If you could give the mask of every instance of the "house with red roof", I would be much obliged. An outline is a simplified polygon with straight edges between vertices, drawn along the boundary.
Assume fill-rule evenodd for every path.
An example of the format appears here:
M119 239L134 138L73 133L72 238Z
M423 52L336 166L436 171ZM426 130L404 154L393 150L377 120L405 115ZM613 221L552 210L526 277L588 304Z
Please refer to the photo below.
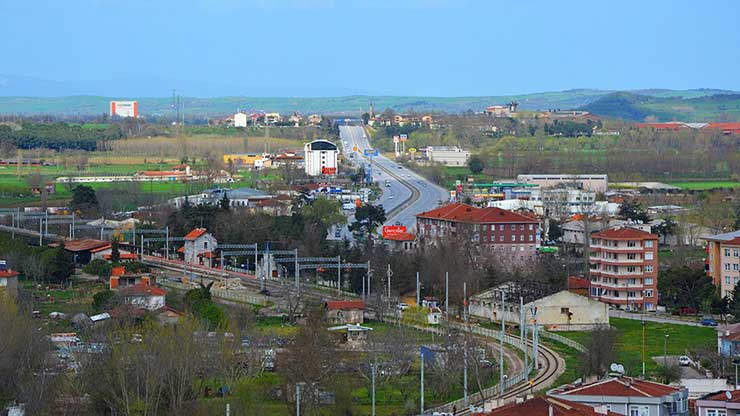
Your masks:
M397 233L389 234L383 237L385 244L389 246L392 250L398 251L402 250L405 251L409 251L415 249L417 245L416 242L416 235L412 233L404 232Z
M708 130L720 130L723 134L727 135L732 134L740 134L740 123L736 122L719 122L715 123L710 123L703 127L703 129Z
M0 295L7 293L13 296L17 296L17 290L18 284L17 279L19 272L13 270L7 267L7 264L5 260L0 260Z
M73 259L76 264L88 264L94 257L95 253L102 252L111 248L110 242L91 238L84 238L82 239L77 239L68 241L64 243L64 249L73 255Z
M621 309L654 311L657 307L658 295L657 285L658 275L658 235L628 226L619 226L592 234L590 242L590 265L589 272L591 297Z
M452 238L463 238L471 241L481 248L482 252L491 254L502 260L522 262L535 260L540 242L540 225L537 219L518 213L494 207L480 208L461 203L451 203L429 211L417 214L417 235L420 242L430 242Z
M213 265L214 251L217 246L217 241L215 237L204 228L195 228L188 233L184 238L184 246L179 250L184 256L184 261L191 264L208 265L209 267Z
M606 406L590 406L566 400L543 396L539 396L520 403L511 403L497 408L488 412L481 412L473 413L473 416L578 416L619 416L620 414L608 410Z
M165 299L167 292L166 290L158 287L143 283L142 283L126 287L118 290L118 293L121 298L123 303L141 309L152 311L163 308L166 304Z
M364 318L365 302L361 300L339 300L337 301L329 301L325 303L325 316L328 321L333 324L358 324L364 322Z
M735 416L740 415L740 390L728 391L721 391L708 394L696 400L695 404L696 410L695 414L698 416Z
M702 237L707 243L706 249L708 254L705 265L706 272L713 282L720 290L720 296L732 295L735 287L740 280L740 230L731 232Z
M592 383L577 385L568 385L557 388L548 392L548 396L557 400L565 400L593 407L605 406L608 411L623 415L634 416L688 416L688 390L683 387L676 387L650 381L624 376L610 377Z

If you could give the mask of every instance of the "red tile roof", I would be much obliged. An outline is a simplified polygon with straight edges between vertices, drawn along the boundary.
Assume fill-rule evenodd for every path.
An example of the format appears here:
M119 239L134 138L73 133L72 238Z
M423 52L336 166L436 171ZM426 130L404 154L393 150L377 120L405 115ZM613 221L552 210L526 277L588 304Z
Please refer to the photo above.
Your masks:
M360 300L351 300L349 301L328 301L325 305L326 309L333 310L343 310L360 309L364 309L365 305L364 301Z
M136 260L138 259L138 255L134 253L120 253L119 258L122 260ZM112 256L112 254L106 254L102 257L106 260L110 260Z
M574 276L569 276L568 279L568 288L571 289L589 289L590 287L590 281L587 279Z
M580 386L571 388L557 392L557 394L569 395L590 396L635 397L660 397L672 394L682 389L655 382L636 379L628 377L620 377L618 378L611 378Z
M189 232L184 238L187 241L191 241L195 240L207 232L207 228L196 228Z
M459 203L453 203L429 211L416 214L417 218L437 219L455 222L472 223L538 223L535 219L518 213L494 207L479 208L465 204Z
M703 128L706 129L719 129L725 132L740 132L740 123L736 122L728 122L726 123L710 123Z
M105 245L107 246L103 246L90 250L93 253L95 253L109 249L111 249L112 246L109 244Z
M639 128L651 127L660 130L676 130L687 127L685 123L679 122L667 122L663 123L638 123L637 126Z
M68 241L64 243L64 248L68 251L74 252L87 251L91 251L98 248L106 246L110 246L110 242L94 239L87 238L83 239L80 239Z
M641 240L658 239L658 235L650 233L637 229L629 227L616 227L595 233L591 236L598 238L615 239Z
M122 296L144 296L148 295L153 296L162 296L166 295L167 291L161 288L142 283L131 286L125 287L119 290L119 294Z
M540 396L518 404L514 403L497 408L487 413L474 413L474 416L545 416L549 415L556 416L595 416L599 415L603 416L604 413L598 413L594 407L587 405L550 397ZM605 413L607 416L616 416L620 414L609 411ZM552 407L552 413L549 412Z
M740 402L740 390L735 390L734 391L730 391L731 397L729 401L726 395L727 391L716 392L718 393L712 393L705 396L698 400L706 400L726 402L736 402L734 403Z
M414 241L416 238L415 234L410 233L406 232L402 232L400 233L396 233L388 235L384 237L385 240L400 241Z
M0 278L4 278L17 277L19 274L19 272L9 269L5 269L7 270L0 270Z

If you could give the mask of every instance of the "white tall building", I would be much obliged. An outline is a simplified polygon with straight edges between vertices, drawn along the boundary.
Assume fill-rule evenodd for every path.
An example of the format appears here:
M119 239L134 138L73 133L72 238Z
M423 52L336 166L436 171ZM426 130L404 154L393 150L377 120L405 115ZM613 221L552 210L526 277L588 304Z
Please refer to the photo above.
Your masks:
M337 173L338 163L338 148L333 142L321 139L304 144L304 162L306 174L310 176L327 175L333 175Z
M138 101L110 101L110 108L109 115L112 117L116 116L125 118L127 117L138 118Z

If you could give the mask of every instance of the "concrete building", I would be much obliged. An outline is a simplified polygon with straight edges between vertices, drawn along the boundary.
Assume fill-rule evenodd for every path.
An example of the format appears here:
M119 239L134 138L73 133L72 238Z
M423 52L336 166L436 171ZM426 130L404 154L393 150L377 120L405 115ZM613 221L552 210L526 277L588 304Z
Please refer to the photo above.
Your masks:
M600 231L604 228L604 223L599 219L593 219L585 223L582 218L564 223L561 228L563 233L562 242L582 246L587 242L586 235L590 236L592 233ZM647 232L651 231L651 224L639 224L617 219L610 219L606 228L612 228L622 226L627 226ZM585 231L588 226L588 232Z
M99 252L104 254L111 252L105 250L110 250L111 246L110 242L96 239L86 238L82 239L71 240L64 243L64 249L72 254L74 263L83 265L88 263L95 258L95 254ZM58 244L52 243L50 246ZM100 258L102 258L102 254L101 254Z
M8 294L11 296L15 297L17 294L18 281L17 280L19 273L7 267L7 264L5 260L0 260L0 297L4 294Z
M534 397L522 402L516 401L517 402L507 404L489 411L479 412L474 412L472 416L620 416L620 414L608 410L607 406L590 406L570 401L543 396Z
M732 391L729 390L725 391L718 391L704 396L696 400L696 416L735 416L740 415L740 390L736 390Z
M225 165L237 168L255 169L256 170L271 167L272 165L272 159L270 154L266 153L259 154L257 153L252 153L250 154L227 154L223 155L223 161Z
M306 174L310 176L329 175L336 175L338 168L338 148L333 142L321 139L304 144L304 167Z
M609 325L609 314L608 305L567 290L564 290L524 304L525 317L527 321L532 319L530 310L532 306L537 306L537 323L550 331L580 331L589 330L602 325ZM501 320L501 290L497 287L470 297L469 315L480 320L497 322ZM504 318L507 322L520 323L520 308L519 297L507 298L503 310Z
M732 295L734 289L740 279L740 230L732 232L703 237L701 238L708 243L707 248L708 256L706 262L706 269L707 275L711 277L713 282L720 290L721 296Z
M247 127L248 120L248 116L247 114L242 112L237 112L233 117L233 121L234 127Z
M417 235L420 241L433 242L437 240L449 238L464 238L469 239L478 244L483 254L496 255L501 261L529 261L534 260L540 243L540 229L538 221L527 216L513 212L491 207L479 208L459 203L455 203L442 206L433 210L417 214Z
M350 301L329 301L325 303L325 313L328 321L333 324L356 324L363 323L364 317L365 303L361 300L352 300Z
M467 162L470 157L470 152L455 146L451 147L447 146L427 146L427 156L430 162L438 163L449 166L466 166Z
M207 232L207 228L196 228L187 234L184 238L185 239L182 251L184 255L184 259L187 263L196 264L211 265L214 257L213 251L217 248L217 241L213 235Z
M639 379L623 376L611 377L592 383L574 386L569 385L552 390L547 393L549 397L562 400L566 400L594 407L604 406L609 411L628 416L688 416L688 390L682 387L676 387Z
M176 207L180 208L187 202L192 205L198 205L202 204L209 205L219 205L225 194L229 202L229 206L233 208L251 208L258 207L262 202L274 199L274 196L266 193L262 191L250 188L240 188L234 189L218 188L205 190L199 194L182 197L173 198L168 202Z
M621 309L653 311L657 308L658 294L657 288L658 272L658 235L630 227L616 227L592 234L590 248L590 266L589 275L591 282L591 297Z
M123 303L129 305L142 309L153 311L165 307L165 299L167 291L161 288L145 284L139 284L118 289L118 293L121 298Z
M549 188L563 186L602 193L606 192L608 188L608 175L604 174L521 174L517 176L517 181L525 183L536 184L543 188Z

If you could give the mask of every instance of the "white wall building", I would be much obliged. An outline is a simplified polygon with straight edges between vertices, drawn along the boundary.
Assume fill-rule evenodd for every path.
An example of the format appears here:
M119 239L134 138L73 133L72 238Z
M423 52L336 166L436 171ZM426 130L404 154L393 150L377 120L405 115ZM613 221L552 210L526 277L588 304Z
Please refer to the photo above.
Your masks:
M238 112L233 116L234 127L247 127L248 114L242 112Z
M183 252L185 261L192 264L212 265L213 253L217 246L217 239L204 228L197 228L188 233L184 238Z
M323 174L332 175L337 173L338 163L338 148L333 142L321 139L304 144L304 165L306 174L310 176L318 176Z
M470 156L470 152L455 146L451 147L447 146L429 146L427 149L427 156L430 161L443 164L449 166L465 166Z
M110 101L110 108L109 115L112 117L116 116L119 117L127 117L138 118L138 101Z
M608 175L602 174L521 174L517 176L517 182L532 184L536 184L543 188L562 186L570 187L602 193L607 191L608 187Z

